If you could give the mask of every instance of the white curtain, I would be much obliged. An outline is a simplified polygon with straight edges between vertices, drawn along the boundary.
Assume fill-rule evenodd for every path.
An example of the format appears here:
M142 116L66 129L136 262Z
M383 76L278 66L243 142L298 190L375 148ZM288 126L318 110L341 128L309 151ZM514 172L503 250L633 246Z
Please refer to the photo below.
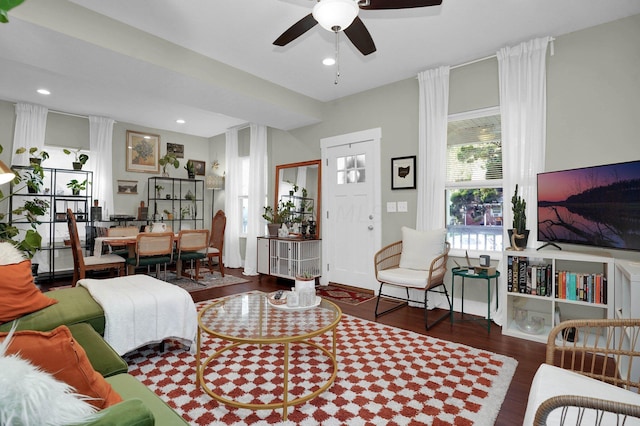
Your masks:
M18 165L25 166L29 165L29 149L33 147L43 150L44 146L48 108L43 106L24 103L18 103L15 105L16 121L14 135L12 161L12 165ZM23 154L15 154L15 150L21 147L27 148L27 152Z
M528 219L526 228L530 230L529 247L534 246L537 233L536 213L537 181L537 173L544 171L544 163L546 139L546 53L550 37L544 37L525 42L513 47L502 48L497 53L499 68L499 87L502 119L503 162L505 166L503 171L505 240L505 246L510 245L505 232L512 226L511 198L517 184L519 188L519 194L527 203L526 215Z
M416 229L421 230L429 230L445 227L445 202L444 198L445 184L448 112L449 84L449 66L443 66L438 68L424 71L418 74L419 86L419 132L417 166L416 172L418 193L417 206Z
M445 182L448 112L449 82L449 66L442 66L438 68L424 71L418 74L419 88L419 133L416 172L418 195L417 204L416 230L430 230L445 227L445 204L444 200ZM448 307L447 299L439 294L433 293L429 298L429 309L439 306ZM419 301L423 296L422 292L412 292L412 298Z
M112 156L113 130L114 120L107 117L89 116L90 132L89 136L91 156L89 160L90 169L93 170L93 179L92 190L93 198L98 200L99 204L102 208L103 217L108 217L109 213L114 212L113 184L112 161Z
M527 203L527 227L530 231L528 246L534 247L537 234L536 211L537 189L537 173L544 171L544 165L546 138L546 52L550 38L546 37L525 42L513 47L502 48L497 53L499 68L499 86L501 110L503 158L504 228L504 236L505 246L509 246L507 231L512 225L511 198L518 183L519 193ZM506 318L503 303L493 317L497 324L504 325ZM501 260L498 267L502 272L502 276L506 278L505 263Z
M237 268L242 266L242 261L240 253L240 218L241 214L240 210L239 197L241 190L241 169L240 160L238 154L238 132L239 128L235 127L226 131L226 147L225 160L227 167L227 171L225 181L226 201L225 206L227 221L225 231L224 252L225 266L232 268Z
M267 164L267 131L266 126L262 125L250 124L250 160L248 211L247 234L245 257L244 275L257 275L257 237L264 235L264 221L262 218L263 209L266 192L265 188Z

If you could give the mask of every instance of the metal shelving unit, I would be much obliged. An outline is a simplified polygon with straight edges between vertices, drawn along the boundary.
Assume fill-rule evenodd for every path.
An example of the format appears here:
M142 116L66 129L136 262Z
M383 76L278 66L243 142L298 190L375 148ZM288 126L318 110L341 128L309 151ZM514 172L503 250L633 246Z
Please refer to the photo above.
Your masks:
M147 206L153 221L162 221L170 225L175 232L185 229L204 229L204 181L197 179L187 179L163 177L149 177L148 182L148 201ZM158 191L156 187L163 187ZM169 214L173 215L173 218L169 218Z
M35 277L39 280L52 280L57 276L71 272L73 268L73 262L69 246L65 245L64 240L68 238L68 228L66 218L66 211L69 207L75 214L78 224L85 224L85 234L90 237L84 240L87 248L92 244L93 219L91 215L91 203L92 195L91 184L87 184L85 189L76 196L66 185L73 179L80 181L92 182L94 174L90 171L49 168L43 168L44 174L43 184L38 193L30 193L27 188L22 188L23 184L18 184L19 191L12 196L9 201L9 222L22 229L29 229L30 225L23 215L13 215L13 210L18 206L22 205L26 199L44 199L50 204L46 215L38 218L41 224L37 225L37 230L41 235L43 239L42 247L33 259L42 261ZM12 168L22 174L27 173L31 168L27 166L13 166ZM16 188L12 181L11 186L11 193ZM83 230L79 229L81 236Z

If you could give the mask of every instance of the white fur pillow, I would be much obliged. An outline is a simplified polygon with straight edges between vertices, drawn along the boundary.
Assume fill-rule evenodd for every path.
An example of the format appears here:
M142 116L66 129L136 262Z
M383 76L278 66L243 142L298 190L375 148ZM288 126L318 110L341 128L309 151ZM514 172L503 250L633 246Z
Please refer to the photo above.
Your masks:
M97 419L100 415L93 406L85 401L88 397L74 393L74 389L66 383L57 380L49 374L16 355L4 355L13 334L15 326L0 345L0 425L37 425L48 426L84 423Z
M21 262L25 260L24 254L12 244L9 242L0 242L0 265L16 264Z
M418 270L429 270L432 260L444 252L446 229L440 229L428 231L419 231L406 227L402 227L402 240L403 244L399 267L404 268Z

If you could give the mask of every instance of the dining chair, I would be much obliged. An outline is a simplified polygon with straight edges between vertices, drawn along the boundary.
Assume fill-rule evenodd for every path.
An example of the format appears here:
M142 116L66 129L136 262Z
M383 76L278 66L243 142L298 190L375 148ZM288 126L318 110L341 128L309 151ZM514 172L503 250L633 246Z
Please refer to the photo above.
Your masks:
M207 248L207 259L210 272L213 274L213 259L217 257L218 264L222 277L225 277L224 268L222 257L224 238L224 234L226 226L226 216L223 210L218 210L212 219L212 223L209 244Z
M156 278L159 277L160 264L164 264L165 268L165 282L167 265L173 261L173 250L174 236L173 232L151 233L138 233L136 237L135 253L135 257L128 257L126 260L127 264L137 267L147 266L147 272L150 272L150 265L156 265Z
M181 266L177 268L183 276L185 276L197 282L200 277L199 273L200 265L200 261L207 257L207 250L209 242L209 230L198 229L196 230L181 230L178 237L177 248L177 261ZM184 261L190 261L190 275L185 275L184 270ZM195 263L195 276L194 273L194 261Z
M75 216L71 209L67 209L67 221L74 264L74 270L72 282L72 286L76 286L78 280L86 278L86 271L118 269L118 276L122 275L125 268L125 260L120 256L112 254L107 254L99 256L94 255L90 256L84 256L77 228L77 224Z
M123 237L136 236L140 232L138 227L134 226L128 226L126 227L113 227L107 229L107 237ZM110 249L110 253L118 255L126 259L129 257L129 249L125 246L118 246L114 247L109 245Z

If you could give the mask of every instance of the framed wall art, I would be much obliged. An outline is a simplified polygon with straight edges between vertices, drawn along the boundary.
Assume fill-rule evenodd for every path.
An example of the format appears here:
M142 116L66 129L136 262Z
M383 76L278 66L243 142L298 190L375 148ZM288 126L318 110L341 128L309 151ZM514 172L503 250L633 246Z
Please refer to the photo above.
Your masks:
M166 149L167 153L173 154L176 158L184 158L184 145L182 144L168 143L166 145Z
M404 157L391 158L392 177L391 188L392 190L401 189L416 189L416 156L408 156Z
M146 173L159 173L160 169L159 163L160 151L160 136L156 135L136 132L127 130L126 135L126 171Z
M206 173L206 163L205 161L191 160L194 165L195 173L197 175L204 176Z
M117 180L117 184L118 194L137 194L138 192L137 185L138 187L138 181L134 180Z

